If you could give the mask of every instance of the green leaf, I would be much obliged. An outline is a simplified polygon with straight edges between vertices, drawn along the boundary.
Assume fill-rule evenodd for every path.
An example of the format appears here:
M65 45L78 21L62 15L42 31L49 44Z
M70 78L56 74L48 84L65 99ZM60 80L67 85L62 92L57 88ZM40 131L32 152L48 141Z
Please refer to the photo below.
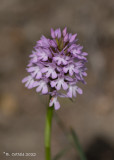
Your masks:
M53 159L53 160L57 160L60 159L63 155L64 157L64 155L67 151L71 149L71 146L69 146L65 148L56 155Z
M71 135L70 135L72 139L72 140L74 143L74 145L80 156L80 159L83 160L87 160L81 146L79 142L79 140L74 130L71 128L70 131Z

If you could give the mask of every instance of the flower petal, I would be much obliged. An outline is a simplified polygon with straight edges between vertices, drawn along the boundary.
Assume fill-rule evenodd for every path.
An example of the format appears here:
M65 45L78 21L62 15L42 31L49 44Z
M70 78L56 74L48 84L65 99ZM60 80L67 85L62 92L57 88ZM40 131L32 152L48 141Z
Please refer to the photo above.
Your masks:
M47 85L44 85L42 90L42 94L44 94L48 93L48 89Z
M26 80L27 82L30 76L25 77L22 81L23 84L24 82L25 84Z
M51 87L55 87L57 83L56 81L51 81Z
M63 32L63 36L65 36L67 32L67 27L64 28L62 34Z
M68 89L68 86L66 82L63 82L62 85L63 89L66 90Z
M73 96L76 97L76 91L73 87L72 93L73 91Z
M57 74L54 70L52 73L52 77L53 79L57 78Z
M41 72L44 73L48 71L48 67L44 67L46 68L41 69Z
M40 79L42 76L41 72L38 72L36 78L36 79Z
M72 98L72 87L70 87L68 92L67 95L68 97Z
M56 87L57 90L60 90L61 88L61 81L59 81Z
M40 92L42 88L41 84L40 87L39 85L36 89L36 92Z
M81 88L77 88L77 92L80 94L83 94L83 92Z
M52 27L51 30L51 37L54 38L55 38L55 33Z
M64 38L64 42L67 42L68 40L68 33L67 33Z
M54 104L55 111L56 109L57 111L60 107L60 104L57 100Z
M77 35L78 34L75 34L70 37L70 41L68 42L73 42L75 39Z
M66 67L64 67L63 70L66 74L68 72L68 68Z

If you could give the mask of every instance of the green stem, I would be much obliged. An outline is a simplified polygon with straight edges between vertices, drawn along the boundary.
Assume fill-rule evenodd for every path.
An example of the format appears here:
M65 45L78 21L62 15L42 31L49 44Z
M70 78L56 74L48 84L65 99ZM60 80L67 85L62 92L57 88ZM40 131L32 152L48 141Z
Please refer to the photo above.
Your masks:
M54 106L50 107L48 105L47 110L46 119L45 134L45 156L46 160L51 160L51 146L50 148L51 144L51 133L52 119L53 114ZM50 98L51 100L51 97Z

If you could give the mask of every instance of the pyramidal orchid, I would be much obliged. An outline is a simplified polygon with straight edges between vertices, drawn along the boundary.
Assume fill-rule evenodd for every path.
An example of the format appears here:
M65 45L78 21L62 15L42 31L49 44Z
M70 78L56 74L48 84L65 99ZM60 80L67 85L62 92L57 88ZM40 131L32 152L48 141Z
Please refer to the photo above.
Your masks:
M82 51L83 47L78 44L77 41L77 34L72 34L67 32L67 28L66 27L62 30L62 32L60 28L56 29L57 30L51 29L51 37L50 39L43 36L41 38L36 44L34 48L34 50L30 56L29 64L27 65L27 69L26 69L29 75L22 80L22 81L28 89L36 88L36 92L40 92L43 95L50 95L49 106L48 104L47 111L46 119L45 136L45 150L46 160L51 160L51 128L53 112L54 109L57 110L60 108L60 104L58 100L58 97L64 97L71 98L76 97L77 93L82 94L82 89L78 87L78 83L81 82L85 84L86 84L84 77L87 76L85 64L86 64L87 60L86 56L88 55L87 53Z
M30 56L30 60L28 65L27 67L27 71L29 74L29 76L25 77L22 81L28 89L31 89L36 87L36 92L41 92L42 95L50 94L51 96L50 103L50 107L54 104L56 110L60 108L60 103L59 105L58 97L67 97L72 98L73 96L76 97L76 93L82 94L82 89L78 87L78 82L86 83L84 80L84 76L86 76L86 69L85 64L87 60L86 56L88 55L87 53L82 51L83 47L78 44L77 43L77 34L72 34L67 32L67 28L65 27L62 32L59 28L55 30L51 29L51 37L50 39L43 36L41 38L36 44L34 48L34 50Z

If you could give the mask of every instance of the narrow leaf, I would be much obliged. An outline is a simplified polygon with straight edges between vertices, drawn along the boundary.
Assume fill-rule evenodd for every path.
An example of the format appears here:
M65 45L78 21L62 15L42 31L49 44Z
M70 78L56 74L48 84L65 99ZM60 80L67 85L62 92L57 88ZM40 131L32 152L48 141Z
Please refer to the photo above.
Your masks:
M63 155L64 157L64 155L67 151L71 149L71 146L69 146L65 148L56 155L53 159L53 160L57 160L60 159Z
M79 142L79 140L74 130L71 128L70 131L72 140L74 143L75 147L79 154L80 155L80 159L83 160L87 160L81 146Z

